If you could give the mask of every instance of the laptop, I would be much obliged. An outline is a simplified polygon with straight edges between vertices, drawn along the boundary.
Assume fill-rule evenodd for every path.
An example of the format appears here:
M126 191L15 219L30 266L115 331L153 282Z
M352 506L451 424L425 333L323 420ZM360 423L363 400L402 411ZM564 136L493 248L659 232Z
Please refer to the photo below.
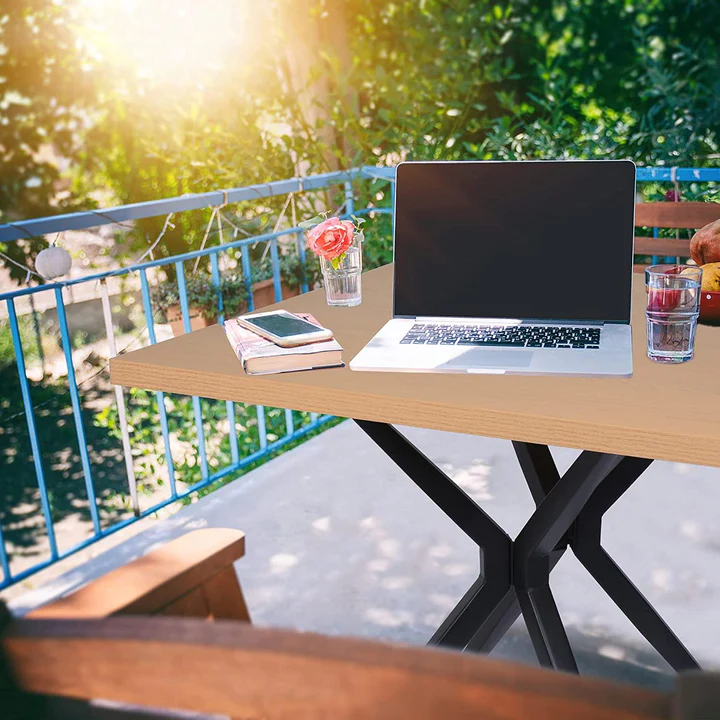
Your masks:
M393 317L349 364L354 371L368 371L615 376L632 376L631 297L634 231L635 165L630 161L562 161L480 162L409 162L398 165L395 191Z

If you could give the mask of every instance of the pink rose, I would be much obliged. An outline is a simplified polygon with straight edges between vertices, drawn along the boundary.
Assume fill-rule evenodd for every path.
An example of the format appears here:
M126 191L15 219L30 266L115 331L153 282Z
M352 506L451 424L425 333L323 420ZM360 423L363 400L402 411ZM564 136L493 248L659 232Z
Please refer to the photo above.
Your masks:
M337 258L347 252L353 242L355 230L353 222L347 220L343 221L336 217L325 220L307 232L307 245L312 252L329 260Z

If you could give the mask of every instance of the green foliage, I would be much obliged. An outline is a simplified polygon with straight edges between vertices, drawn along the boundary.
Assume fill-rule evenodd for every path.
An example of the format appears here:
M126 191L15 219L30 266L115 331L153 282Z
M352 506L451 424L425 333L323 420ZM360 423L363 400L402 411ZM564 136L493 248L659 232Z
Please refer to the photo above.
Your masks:
M131 389L127 396L129 430L133 439L133 453L139 490L148 492L167 477L164 447L158 437L158 412L155 394L139 389ZM175 462L175 478L178 483L189 485L199 482L202 478L197 450L198 440L191 397L167 395L165 401L171 438L170 442ZM224 402L202 399L203 422L209 467L211 473L231 464L232 460L227 410ZM235 407L235 428L238 438L240 459L246 457L257 451L260 446L256 407L237 403ZM271 443L283 437L287 430L284 410L266 407L265 416L267 439ZM121 436L116 406L112 404L93 417L93 424L118 440ZM310 423L310 413L294 412L294 423L297 428Z
M313 253L307 252L304 267L294 250L279 255L279 263L280 274L285 284L291 288L299 287L304 281L311 290L320 283L322 275L318 258ZM273 278L273 268L271 259L268 255L265 259L253 263L251 270L251 277L254 283L260 282Z
M53 156L70 158L77 157L81 137L78 131L88 104L95 96L91 77L82 70L82 52L77 45L67 4L45 0L4 0L0 9L0 168L0 223L69 211L87 202L83 195L66 193L67 183L61 176ZM32 256L47 245L43 240L29 239L0 246L0 250L22 264L27 255ZM19 280L26 276L22 270L9 265L12 276Z
M229 315L239 315L247 310L248 292L242 277L231 273L222 274L219 286L214 285L210 276L203 274L186 276L185 283L189 306L199 309L206 318L214 318L217 314L219 296L222 296L224 312ZM180 297L177 279L168 279L153 288L152 295L155 305L163 311L180 304Z
M28 431L16 366L11 365L0 371L0 504L0 517L8 550L21 555L37 556L40 560L47 552L47 541L33 460L34 455ZM90 527L89 506L83 480L82 464L68 388L65 380L40 382L30 382L30 394L35 410L35 423L46 485L50 499L53 520L57 523L67 519ZM82 412L88 450L101 520L104 527L128 516L127 483L120 441L92 423L92 413L85 407Z
M141 44L125 44L107 9L91 17L105 19L105 45L91 53L98 31L68 0L7 0L0 16L0 152L5 163L0 194L0 218L38 216L74 203L91 206L90 194L102 189L124 203L256 183L354 165L390 165L404 159L631 157L639 164L717 165L720 131L720 4L713 0L463 0L269 0L244 11L245 3L227 3L215 31L218 43L232 49L221 70L213 67L213 57L200 57L189 70L161 75L142 74L132 64ZM155 255L164 258L198 247L210 217L210 210L179 215ZM285 200L279 197L238 204L225 211L233 222L251 235L273 229ZM196 5L192 0L159 0L145 6L134 22L149 27ZM337 206L339 193L303 193L296 203L300 221ZM47 142L70 161L71 192L59 190L57 169L36 153ZM369 234L363 253L369 267L386 262L390 257L386 228ZM125 240L133 254L161 229L163 217L141 221ZM390 204L386 184L358 185L358 206ZM9 246L18 259L33 255L40 244L28 242ZM157 52L155 58L167 71L172 53ZM178 47L204 31L194 27L192 35L177 38ZM234 28L247 29L241 42L234 42ZM209 18L220 5L211 2Z
M18 321L21 341L23 348L23 352L26 363L39 358L39 353L37 345L37 340L33 329L31 316L19 316ZM15 354L9 321L5 320L0 320L0 371L15 363Z
M228 316L236 316L247 311L249 291L242 276L234 272L222 272L219 286L214 285L211 276L202 270L197 274L187 274L185 281L189 306L199 309L206 318L216 318L219 295L222 296L224 313ZM279 255L278 264L283 283L290 288L298 288L304 281L310 289L316 287L321 281L321 269L317 258L311 253L307 253L305 265L300 262L296 252L288 251ZM169 277L152 289L153 304L162 311L180 304L180 297L177 280L173 277ZM273 278L273 264L269 256L252 264L251 277L253 285ZM239 251L235 257L235 262L240 263Z

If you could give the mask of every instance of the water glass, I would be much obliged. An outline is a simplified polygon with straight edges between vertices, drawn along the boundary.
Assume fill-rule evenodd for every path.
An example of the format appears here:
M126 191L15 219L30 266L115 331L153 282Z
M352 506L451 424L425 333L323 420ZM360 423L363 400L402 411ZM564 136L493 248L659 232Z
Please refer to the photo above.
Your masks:
M702 269L696 266L684 265L654 265L645 270L647 298L647 354L650 359L660 362L671 363L680 363L692 359L694 351L694 342L699 310Z
M361 292L362 250L360 239L356 238L351 246L347 251L344 258L334 267L331 262L323 257L320 257L327 303L332 306L350 307L360 305L362 297Z

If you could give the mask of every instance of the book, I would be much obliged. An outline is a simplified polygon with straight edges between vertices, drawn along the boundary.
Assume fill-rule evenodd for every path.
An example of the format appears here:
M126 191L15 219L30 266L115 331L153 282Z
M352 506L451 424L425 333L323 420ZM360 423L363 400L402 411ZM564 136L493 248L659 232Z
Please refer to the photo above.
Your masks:
M343 347L334 339L293 347L283 348L238 324L237 319L231 319L224 322L225 333L231 346L241 363L245 372L250 375L271 374L343 366L342 355ZM317 326L322 327L312 315L307 313L296 313L300 317Z

